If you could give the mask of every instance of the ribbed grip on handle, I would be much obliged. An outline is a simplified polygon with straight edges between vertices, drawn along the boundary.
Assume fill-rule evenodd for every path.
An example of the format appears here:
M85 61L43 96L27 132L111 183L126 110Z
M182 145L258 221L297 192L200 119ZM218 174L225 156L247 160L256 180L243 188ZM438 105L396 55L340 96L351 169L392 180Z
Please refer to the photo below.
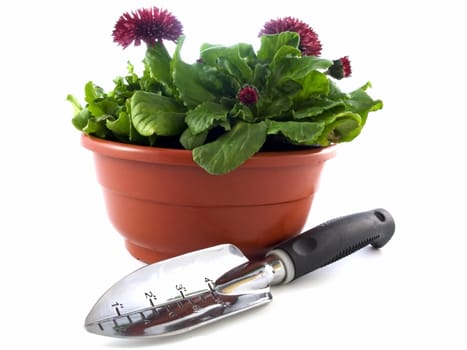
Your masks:
M395 229L395 223L393 218L389 212L383 209L373 210L349 215L332 220L311 229L277 246L274 251L282 250L289 256L295 270L293 276L289 276L288 281L293 280L301 276L340 259L370 244L376 248L381 248L390 240L394 233Z

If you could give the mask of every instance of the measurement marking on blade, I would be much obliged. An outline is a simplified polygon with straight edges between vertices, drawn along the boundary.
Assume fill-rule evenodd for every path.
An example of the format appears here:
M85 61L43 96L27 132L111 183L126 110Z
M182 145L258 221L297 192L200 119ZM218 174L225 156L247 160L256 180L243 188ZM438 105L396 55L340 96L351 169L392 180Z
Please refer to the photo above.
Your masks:
M144 294L146 298L147 299L148 299L152 307L156 306L154 304L154 300L157 300L157 296L151 291L147 292L144 293Z
M143 320L149 320L153 319L158 316L158 311L154 308L152 308L152 309L139 312L139 313L142 317Z
M123 308L123 304L119 303L120 302L116 302L110 306L114 307L116 312L118 316L122 316L121 315L119 308Z
M205 288L196 292L189 291L181 284L176 285L177 293L173 293L174 297L167 301L168 304L158 304L155 298L149 298L149 302L145 307L134 310L127 310L128 305L125 305L119 302L115 302L111 305L115 313L113 317L109 319L95 323L95 327L102 332L106 332L109 327L121 330L137 325L146 325L160 318L174 320L186 314L195 314L208 307L210 308L225 305L225 301L219 296L217 291Z
M187 291L186 286L185 288L182 284L178 284L174 287L176 287L177 291L179 291L180 295L183 297L181 298L185 298L185 296L186 295L183 293Z
M215 283L210 279L206 277L204 280L206 284L207 283L208 286L211 291L211 292L215 292L214 291L213 283Z

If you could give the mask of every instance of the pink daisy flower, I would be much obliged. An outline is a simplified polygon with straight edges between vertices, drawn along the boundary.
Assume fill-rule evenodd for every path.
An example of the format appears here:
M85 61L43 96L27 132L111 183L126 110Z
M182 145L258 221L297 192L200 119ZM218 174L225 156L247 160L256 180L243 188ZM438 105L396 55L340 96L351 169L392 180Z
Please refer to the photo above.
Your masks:
M131 13L126 12L120 17L115 26L113 32L114 41L125 48L129 46L133 41L135 46L139 46L143 40L148 45L152 45L165 39L166 40L176 41L182 33L182 24L171 13L166 10L155 7L151 8L141 9Z
M320 56L322 47L317 35L311 27L305 23L295 18L291 17L285 17L271 20L265 24L259 35L268 34L275 34L287 31L290 31L298 33L300 37L300 42L299 47L303 55L314 56Z

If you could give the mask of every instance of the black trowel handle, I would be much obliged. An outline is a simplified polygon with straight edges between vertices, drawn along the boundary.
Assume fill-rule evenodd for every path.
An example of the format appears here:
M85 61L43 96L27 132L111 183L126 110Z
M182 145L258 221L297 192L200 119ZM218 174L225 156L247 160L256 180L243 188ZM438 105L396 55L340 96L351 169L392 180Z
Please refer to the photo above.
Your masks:
M381 209L373 210L349 215L332 220L311 229L277 246L271 253L284 256L283 252L287 253L285 256L291 259L287 262L293 266L286 267L287 272L286 283L308 273L342 258L370 244L375 248L379 248L383 246L390 240L394 233L395 229L395 224L393 218L388 211Z

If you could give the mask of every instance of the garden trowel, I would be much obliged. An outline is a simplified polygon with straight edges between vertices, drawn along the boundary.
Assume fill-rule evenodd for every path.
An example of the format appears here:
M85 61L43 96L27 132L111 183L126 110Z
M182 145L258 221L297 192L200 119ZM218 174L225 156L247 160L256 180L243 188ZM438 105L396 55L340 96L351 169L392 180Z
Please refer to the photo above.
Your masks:
M369 244L376 248L384 246L391 238L395 230L395 224L391 215L384 208L353 214L329 221L284 242L273 248L260 260L249 260L235 245L223 244L196 251L145 266L128 275L111 287L96 303L85 320L85 328L90 332L101 335L115 337L154 337L166 335L172 335L194 329L225 317L268 303L272 300L270 285L286 284L303 275L342 258Z

